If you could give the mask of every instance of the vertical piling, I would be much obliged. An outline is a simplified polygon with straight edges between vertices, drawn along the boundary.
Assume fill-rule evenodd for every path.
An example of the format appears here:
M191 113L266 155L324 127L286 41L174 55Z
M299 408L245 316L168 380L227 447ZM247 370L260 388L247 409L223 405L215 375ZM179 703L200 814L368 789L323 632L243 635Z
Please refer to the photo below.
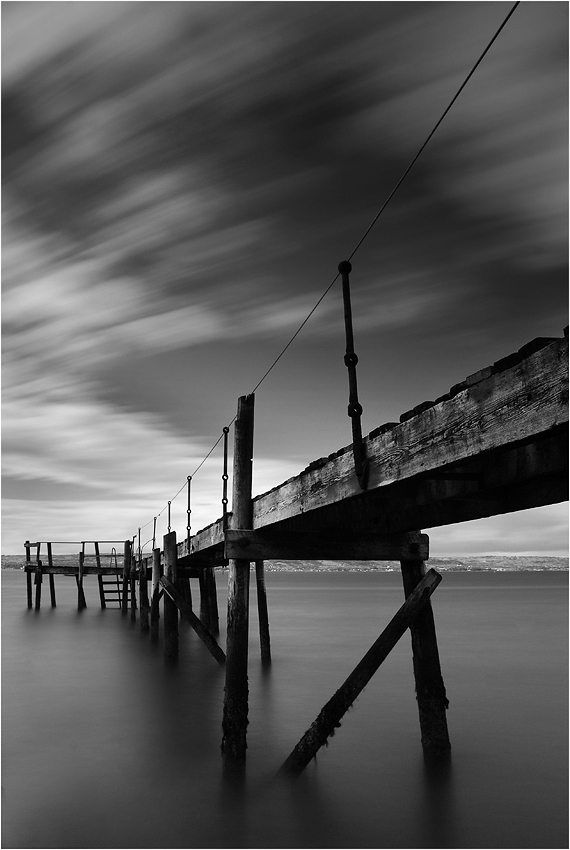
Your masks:
M410 626L413 656L413 665L423 750L427 761L443 761L449 758L451 748L447 726L446 711L448 702L441 672L433 612L431 602L429 600ZM424 560L401 560L401 567L405 597L409 596L426 573Z
M199 574L200 606L200 619L203 625L210 631L210 623L208 599L207 568L199 569Z
M149 618L150 610L148 590L147 569L141 557L139 564L140 569L139 576L139 592L140 614L140 629L144 632L149 631Z
M150 632L151 640L155 641L158 640L159 630L159 606L160 588L159 581L162 574L161 553L160 548L153 548L153 554L152 577L152 600L150 612Z
M131 541L127 540L124 544L124 557L123 568L122 585L121 608L122 612L126 614L128 609L129 579L131 556Z
M131 622L136 620L136 610L137 606L136 597L137 569L137 562L133 552L131 558L131 562L129 574L130 594Z
M78 590L78 610L80 611L87 607L83 588L84 566L84 551L79 553L79 565L78 574L76 578Z
M51 607L56 607L55 580L54 574L50 572L49 575L50 597L51 603ZM51 543L47 542L47 546L48 564L49 568L53 568L53 560Z
M164 596L164 647L165 657L172 659L177 658L179 646L178 636L178 610L175 604L166 593ZM163 539L164 561L164 570L166 577L177 587L177 555L176 532L173 531L166 534Z
M31 570L27 565L26 570L27 600L27 606L30 610L33 606L33 602L32 581ZM26 564L30 564L30 544L28 540L27 540L24 545L26 556Z
M270 640L267 601L263 559L255 561L256 578L257 598L259 625L261 657L262 665L265 666L271 663Z
M210 567L205 570L207 590L209 625L210 632L214 635L219 634L219 620L215 571L213 567Z
M248 632L250 561L244 559L229 559L225 696L224 701L222 751L226 769L245 767L246 747L246 732L248 721ZM239 398L234 438L232 525L234 529L252 528L252 504L251 499L254 413L254 394Z
M102 609L106 609L106 604L104 586L103 577L100 571L97 575L98 585L100 600L100 604ZM94 542L95 555L97 568L100 569L101 565L99 546L98 542Z
M42 561L38 559L35 574L35 585L36 589L35 600L35 610L39 610L41 605L41 593L43 577L42 576Z

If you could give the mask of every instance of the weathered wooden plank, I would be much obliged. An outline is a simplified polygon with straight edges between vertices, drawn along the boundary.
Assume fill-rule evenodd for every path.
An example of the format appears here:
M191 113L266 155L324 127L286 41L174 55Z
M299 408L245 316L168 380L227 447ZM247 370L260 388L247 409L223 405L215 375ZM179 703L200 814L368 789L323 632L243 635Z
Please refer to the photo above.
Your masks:
M298 776L339 725L341 719L367 684L426 603L441 580L441 574L431 569L418 584L369 650L338 690L323 708L318 716L281 767L279 773L291 776Z
M385 534L355 533L345 529L322 532L302 532L295 534L279 534L268 529L252 530L232 530L226 532L226 550L229 557L256 560L278 559L284 560L325 559L352 560L395 560L420 558L425 561L429 556L429 539L427 535L414 532L393 535Z
M61 565L53 564L51 567L43 563L41 569L43 574L65 575L74 575L78 573L79 565ZM106 576L113 575L122 576L123 571L122 567L104 567L98 568L94 566L86 566L84 563L83 570L83 575L99 575ZM34 562L27 562L22 565L22 569L31 569L35 570L38 565Z
M368 492L448 464L459 462L495 448L508 445L568 422L568 355L568 341L566 337L536 352L511 368L482 380L387 432L366 441L366 454L369 461ZM360 489L354 472L352 454L346 451L317 470L309 470L253 500L253 528L257 529L359 495Z

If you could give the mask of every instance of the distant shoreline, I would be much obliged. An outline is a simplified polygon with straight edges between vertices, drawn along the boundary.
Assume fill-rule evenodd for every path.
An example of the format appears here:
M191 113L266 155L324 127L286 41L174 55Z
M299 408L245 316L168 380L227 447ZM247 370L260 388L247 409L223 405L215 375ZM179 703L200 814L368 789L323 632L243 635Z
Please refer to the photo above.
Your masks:
M494 555L453 557L431 557L428 562L429 566L443 572L479 572L568 571L570 566L568 556L548 556ZM314 560L296 561L273 561L269 560L265 562L267 572L399 572L400 566L398 561L318 561ZM16 571L21 570L24 559L17 555L1 555L1 570Z

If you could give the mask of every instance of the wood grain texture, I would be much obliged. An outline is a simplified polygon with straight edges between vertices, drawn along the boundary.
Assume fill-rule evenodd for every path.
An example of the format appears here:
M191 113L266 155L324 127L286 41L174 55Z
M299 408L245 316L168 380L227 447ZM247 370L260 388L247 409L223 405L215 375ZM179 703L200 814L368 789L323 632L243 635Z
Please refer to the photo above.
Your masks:
M562 339L533 354L511 368L489 377L465 389L449 400L437 404L391 430L365 441L369 467L368 492L448 464L468 459L484 452L519 441L568 422L568 339ZM318 469L309 470L253 500L253 528L258 528L361 494L354 472L352 454L345 452Z
M280 534L269 529L247 530L228 530L226 537L226 550L230 558L239 558L251 560L281 559L288 560L322 559L363 560L395 560L419 558L426 560L429 556L429 539L427 535L411 532L404 534L391 535L356 533L345 530L330 531L319 533L304 532L289 534Z

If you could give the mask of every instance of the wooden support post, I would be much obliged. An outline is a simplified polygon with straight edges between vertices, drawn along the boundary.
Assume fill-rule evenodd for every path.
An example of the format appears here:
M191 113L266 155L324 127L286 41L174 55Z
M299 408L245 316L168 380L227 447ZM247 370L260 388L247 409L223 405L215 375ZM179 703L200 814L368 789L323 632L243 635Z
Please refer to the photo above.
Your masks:
M178 610L175 604L169 596L165 594L164 599L164 651L166 657L172 659L177 658L179 646L178 636ZM163 539L164 563L164 568L166 577L176 589L177 577L177 555L176 532L173 531L166 534Z
M192 595L190 581L189 577L179 577L178 580L179 587L183 598L190 607L192 607Z
M28 567L26 567L26 574L27 596L27 606L30 610L33 606L33 599L32 586L31 569ZM29 564L30 562L30 544L27 540L24 545L25 547L26 559L26 563Z
M373 645L335 694L322 709L318 717L301 739L280 769L279 774L298 776L339 725L342 718L406 630L429 604L429 597L441 580L441 575L431 569L409 596Z
M35 584L36 588L35 601L35 610L39 610L41 603L41 597L42 579L43 581L42 572L42 561L38 559L35 574Z
M30 610L33 606L32 576L31 568L26 568L26 573L27 595L27 606Z
M140 613L140 627L141 631L145 632L149 631L149 619L150 609L148 591L148 583L145 563L141 560L139 563L139 591Z
M244 768L247 745L246 734L248 719L248 634L250 561L243 559L229 559L225 693L222 726L223 731L222 746L225 768ZM233 509L232 524L234 528L252 528L252 503L251 499L254 415L254 394L246 396L240 397L235 425L233 472Z
M169 597L180 611L182 617L188 622L205 644L213 656L220 665L224 666L226 661L224 652L218 644L215 638L194 613L191 608L174 586L167 578L163 576L160 581L160 585L164 589L165 595Z
M101 572L97 576L98 582L98 586L100 598L100 604L102 609L106 609L106 604L103 579ZM100 570L101 564L99 546L98 542L94 543L96 562L97 566Z
M206 571L207 568L199 570L199 573L200 605L200 619L206 628L210 628L208 597L208 591Z
M51 606L52 608L56 607L55 580L55 577L53 573L49 573L49 578L50 594ZM47 542L48 567L53 568L53 560L51 543Z
M261 659L263 666L269 665L271 661L270 639L269 628L267 601L263 560L255 560L257 599L259 624Z
M413 664L420 723L422 744L426 761L442 761L449 758L451 748L447 726L446 711L448 702L441 672L432 606L429 601L410 626L413 655ZM425 575L425 562L421 560L401 560L401 567L405 596L408 598Z
M152 600L150 612L150 636L152 641L157 641L159 633L159 617L160 619L159 609L160 587L159 582L162 574L161 553L160 548L154 548L153 553L152 578Z
M122 612L126 614L128 609L129 579L131 558L131 541L127 540L124 544L124 561L123 566L122 587L121 608Z
M131 562L129 575L130 595L131 622L136 620L136 613L137 605L136 596L137 574L137 562L136 562L133 550L131 550Z
M204 570L206 578L208 606L209 626L210 632L215 635L219 634L219 620L215 571L213 567L209 567Z
M84 568L84 553L83 551L79 553L79 567L78 574L76 578L78 590L78 610L82 610L87 607L84 592L83 586Z

